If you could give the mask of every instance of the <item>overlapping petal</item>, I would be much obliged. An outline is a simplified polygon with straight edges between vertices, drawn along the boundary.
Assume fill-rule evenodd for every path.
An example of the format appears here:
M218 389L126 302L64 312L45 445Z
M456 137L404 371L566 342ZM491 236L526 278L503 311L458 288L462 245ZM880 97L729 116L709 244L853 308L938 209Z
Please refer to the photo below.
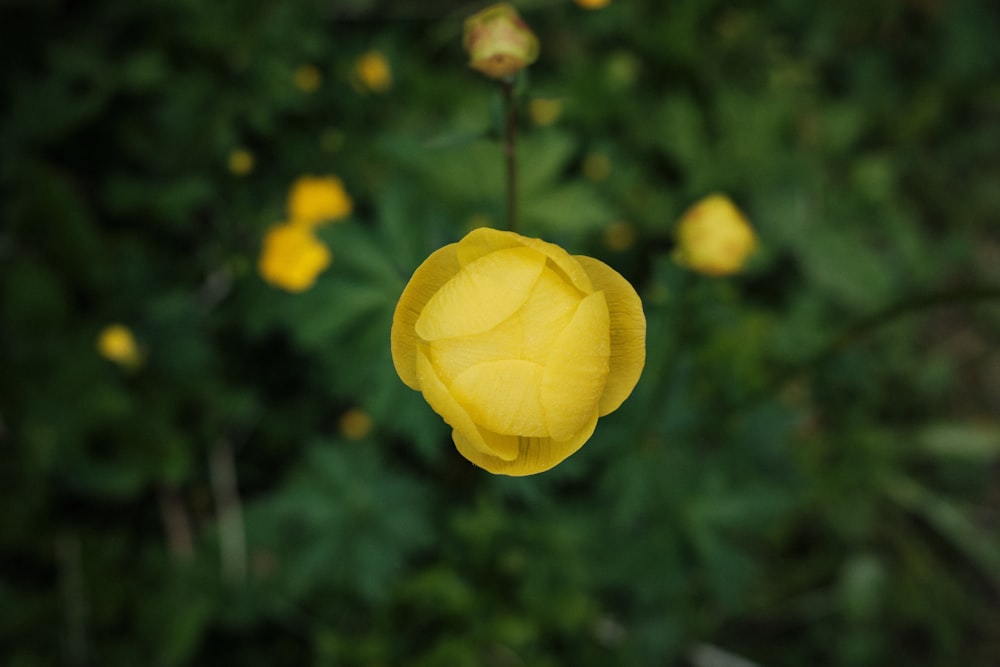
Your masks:
M470 447L475 449L484 455L501 460L513 460L519 454L515 443L500 439L488 444L482 436L478 427L466 410L461 406L441 380L429 360L423 352L418 350L416 363L417 373L424 397L430 405L457 433L461 433Z
M596 409L608 376L609 338L609 316L603 293L597 292L582 300L573 318L555 340L541 380L541 399L551 437L557 440L567 440L582 427L589 417L591 406Z
M646 322L640 298L629 282L613 269L602 262L586 256L574 257L587 272L596 289L604 292L610 319L610 341L609 374L600 402L600 415L604 416L616 410L632 392L639 379L645 363Z
M460 269L455 251L457 244L449 244L432 253L416 270L403 291L395 310L390 334L391 354L396 371L405 384L415 390L420 390L416 368L417 344L421 341L415 330L416 324L426 305L442 286L458 273Z
M467 265L439 289L427 303L416 323L415 332L425 341L482 333L489 330L508 318L527 301L531 290L545 267L545 258L527 248L509 248L488 254ZM503 280L496 279L502 274Z
M519 453L513 459L505 460L490 455L475 447L465 435L457 430L453 432L453 439L457 449L463 456L476 465L492 473L513 476L523 476L535 474L549 470L577 451L593 434L596 427L598 417L596 409L579 431L566 440L558 441L551 438L537 438L514 436L498 436L494 434L483 434L492 447L500 448L499 441L506 441L515 444Z

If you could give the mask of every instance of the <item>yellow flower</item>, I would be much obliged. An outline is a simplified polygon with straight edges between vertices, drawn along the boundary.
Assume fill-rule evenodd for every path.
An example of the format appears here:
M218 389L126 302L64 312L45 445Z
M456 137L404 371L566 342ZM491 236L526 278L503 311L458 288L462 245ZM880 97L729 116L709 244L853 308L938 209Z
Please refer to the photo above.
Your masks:
M371 431L373 426L371 417L361 409L353 408L348 410L341 416L339 424L341 432L348 440L358 440L366 437Z
M339 178L331 176L320 177L304 176L296 180L290 191L287 204L289 217L292 222L309 226L314 226L325 222L344 218L350 215L353 209L353 203Z
M613 223L604 230L603 239L605 245L610 249L616 251L624 251L633 245L636 239L636 232L633 226L629 223L625 221L618 221Z
M497 3L466 19L464 23L463 44L470 57L469 66L489 77L499 79L507 79L534 62L538 58L539 46L537 38L528 25L523 21L514 7L507 3Z
M247 174L253 169L255 162L254 154L245 149L235 149L230 154L228 160L229 171L235 175L242 176Z
M546 126L551 125L557 121L562 112L562 102L557 99L534 98L529 102L529 114L534 124L541 126Z
M102 356L111 361L124 366L135 366L141 363L142 355L133 335L130 329L120 324L112 324L103 328L99 334L97 341L97 349Z
M396 371L406 385L421 392L429 404L453 429L453 440L459 452L473 463L495 474L528 475L550 469L580 448L593 433L599 416L615 411L634 389L645 362L645 320L640 299L630 284L614 270L594 258L570 255L558 246L511 232L481 228L431 254L415 271L396 306L391 333L391 351Z
M693 270L711 276L724 276L739 272L757 247L757 238L747 219L727 196L719 194L712 194L697 202L682 215L676 232L677 246L672 257L676 262Z
M258 270L263 279L290 292L301 292L311 287L320 273L327 268L332 258L329 249L314 236L310 227L292 223L282 223L269 229L265 235L262 252L258 264Z
M293 80L296 87L301 91L307 93L314 93L319 87L322 80L322 76L318 68L310 64L305 64L296 68L293 74Z
M388 61L381 52L373 50L361 55L356 61L354 67L354 76L366 89L378 93L384 93L391 88L393 81L392 72Z
M594 10L603 8L610 4L610 0L574 0L577 5L586 9Z

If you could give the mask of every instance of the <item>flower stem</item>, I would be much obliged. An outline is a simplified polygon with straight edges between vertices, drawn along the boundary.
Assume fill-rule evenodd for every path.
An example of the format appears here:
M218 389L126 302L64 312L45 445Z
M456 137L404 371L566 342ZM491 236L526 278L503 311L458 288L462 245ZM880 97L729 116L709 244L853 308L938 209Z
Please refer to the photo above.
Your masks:
M958 290L920 296L899 302L856 322L848 327L824 346L803 361L785 369L774 377L740 407L744 409L758 403L781 389L790 381L813 371L849 345L883 327L906 317L940 307L994 300L1000 300L1000 287L984 286L976 286Z
M509 231L517 231L517 160L516 152L517 112L514 93L514 82L512 78L502 82L503 105L505 117L505 125L503 143L503 150L505 165L505 172L506 226Z

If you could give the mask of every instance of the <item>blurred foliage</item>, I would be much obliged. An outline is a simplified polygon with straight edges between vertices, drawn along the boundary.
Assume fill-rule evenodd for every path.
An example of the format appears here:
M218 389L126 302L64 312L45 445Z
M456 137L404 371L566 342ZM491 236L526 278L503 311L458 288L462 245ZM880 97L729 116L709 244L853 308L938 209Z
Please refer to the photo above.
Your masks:
M479 6L370 0L258 2L5 0L0 6L0 483L0 639L6 665L609 665L926 665L1000 664L1000 307L1000 241L995 220L1000 207L1000 8L987 0L905 0L817 2L616 1L596 12L555 0L517 3L542 42L542 55L520 87L522 99L558 100L559 112L536 127L524 116L520 143L523 231L602 258L630 279L643 297L649 323L648 365L635 393L580 452L550 473L522 479L491 477L454 453L445 424L394 374L387 345L392 309L411 271L432 250L502 216L498 90L465 66L460 21ZM334 261L310 291L292 295L264 283L255 272L263 232L282 218L288 186L303 173L339 175L357 206L349 219L320 230ZM730 194L757 227L763 249L744 276L714 280L687 273L669 260L676 218L689 204L713 190ZM141 366L118 366L97 353L97 335L112 322L128 326L143 354ZM373 52L385 58L390 84L366 86L357 59ZM340 416L358 408L372 416L370 433L340 433ZM635 243L604 246L605 230L625 222Z

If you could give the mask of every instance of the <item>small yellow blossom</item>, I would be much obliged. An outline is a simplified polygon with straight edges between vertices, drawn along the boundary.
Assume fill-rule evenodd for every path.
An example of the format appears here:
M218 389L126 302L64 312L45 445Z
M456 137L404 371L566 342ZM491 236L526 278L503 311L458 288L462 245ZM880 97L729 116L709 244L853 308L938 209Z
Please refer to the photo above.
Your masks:
M293 74L293 80L296 87L301 91L307 93L313 93L318 89L322 81L322 76L318 68L310 64L305 64L296 68Z
M296 180L290 191L287 204L289 219L293 223L314 226L327 222L342 219L350 215L353 209L353 202L347 193L341 180L333 176L303 176Z
M228 166L231 173L238 176L242 176L251 172L255 164L255 159L253 154L248 150L242 148L233 150L230 154L228 160Z
M748 220L729 198L720 194L712 194L697 202L682 215L676 231L677 245L673 255L674 260L683 266L709 276L724 276L739 272L757 247L757 238Z
M586 155L582 167L584 176L589 180L595 182L605 181L611 173L612 165L610 158L605 153L593 152Z
M636 233L634 228L630 223L623 221L617 221L608 226L604 231L603 238L604 244L610 249L614 251L624 251L633 245L636 239Z
M592 436L599 418L616 410L632 392L644 367L646 324L639 295L623 277L606 264L587 256L571 256L559 246L512 232L481 228L431 254L416 270L404 290L394 312L391 334L391 354L397 373L406 385L419 392L452 429L453 441L462 456L494 474L529 475L548 470L578 450Z
M540 126L546 126L554 124L558 119L562 112L562 102L557 99L535 98L530 101L529 106L529 114L534 124Z
M610 4L610 0L573 0L577 5L586 9L594 10L603 8Z
M353 408L348 410L341 416L339 425L340 430L344 437L350 440L359 440L368 436L372 429L373 423L371 417L363 410L357 408Z
M120 324L111 324L102 329L98 336L97 343L97 349L102 356L111 361L124 366L138 366L142 360L142 354L130 329Z
M258 270L263 279L272 284L291 292L302 292L311 287L319 274L329 266L332 257L328 248L313 235L311 227L290 223L283 223L272 227L265 234L262 251L258 264Z
M513 6L508 3L501 2L490 6L465 20L463 34L463 44L470 57L469 66L487 76L496 79L508 79L535 61L539 53L538 39Z
M359 56L354 65L354 76L364 89L377 93L384 93L391 88L393 81L392 71L388 61L382 53L374 49Z

